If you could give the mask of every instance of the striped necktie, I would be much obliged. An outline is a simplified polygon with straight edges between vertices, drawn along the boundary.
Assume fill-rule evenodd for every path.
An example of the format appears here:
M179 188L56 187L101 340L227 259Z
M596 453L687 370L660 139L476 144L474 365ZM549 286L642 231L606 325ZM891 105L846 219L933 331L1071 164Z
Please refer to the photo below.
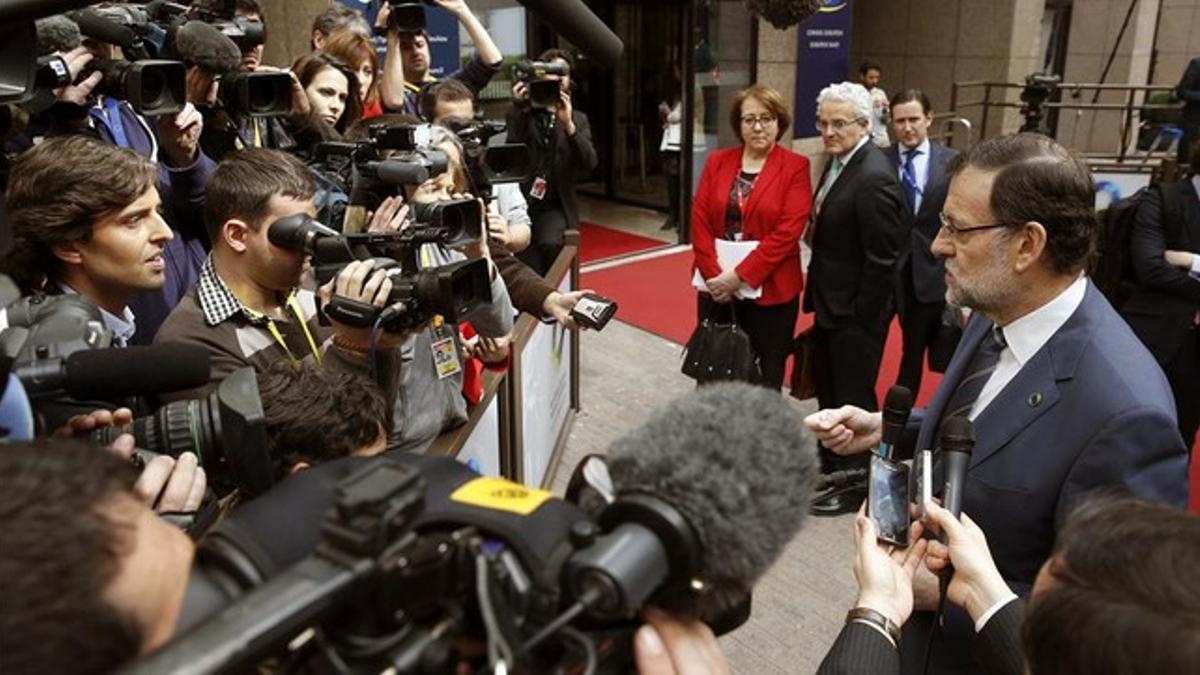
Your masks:
M995 370L1001 353L1007 344L1001 328L993 327L988 336L981 341L963 376L943 411L940 426L949 418L958 416L965 417L969 416L981 392Z
M906 151L906 157L902 172L902 182L905 194L910 210L916 213L917 205L917 199L920 192L916 176L914 162L916 156L920 154L920 150L916 149Z

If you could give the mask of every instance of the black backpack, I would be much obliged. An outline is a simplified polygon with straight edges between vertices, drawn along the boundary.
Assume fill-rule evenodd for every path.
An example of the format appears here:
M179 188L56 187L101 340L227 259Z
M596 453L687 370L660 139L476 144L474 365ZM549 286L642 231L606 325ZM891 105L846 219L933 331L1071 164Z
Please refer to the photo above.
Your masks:
M1120 309L1137 288L1137 281L1133 270L1131 251L1131 237L1138 209L1147 191L1157 190L1163 210L1164 228L1169 234L1182 223L1182 211L1177 190L1174 183L1158 183L1145 187L1128 197L1115 202L1099 214L1099 228L1096 254L1088 275L1114 308Z

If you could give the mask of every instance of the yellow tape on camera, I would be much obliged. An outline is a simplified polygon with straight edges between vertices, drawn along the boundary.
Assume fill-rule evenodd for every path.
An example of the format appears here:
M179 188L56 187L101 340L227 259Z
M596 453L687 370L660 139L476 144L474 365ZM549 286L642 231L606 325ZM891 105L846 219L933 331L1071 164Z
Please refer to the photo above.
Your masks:
M467 482L451 494L451 500L463 504L484 508L509 512L524 516L533 512L543 503L553 497L551 492L530 488L507 479L492 477L480 477Z

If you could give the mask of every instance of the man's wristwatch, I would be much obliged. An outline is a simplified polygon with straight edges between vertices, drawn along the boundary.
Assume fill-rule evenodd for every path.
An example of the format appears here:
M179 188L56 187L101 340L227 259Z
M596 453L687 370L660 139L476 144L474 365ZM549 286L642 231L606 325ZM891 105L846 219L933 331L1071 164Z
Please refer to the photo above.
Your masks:
M900 644L901 632L900 627L890 619L876 610L864 607L856 607L847 612L846 623L857 622L867 623L880 629L891 638L896 647Z

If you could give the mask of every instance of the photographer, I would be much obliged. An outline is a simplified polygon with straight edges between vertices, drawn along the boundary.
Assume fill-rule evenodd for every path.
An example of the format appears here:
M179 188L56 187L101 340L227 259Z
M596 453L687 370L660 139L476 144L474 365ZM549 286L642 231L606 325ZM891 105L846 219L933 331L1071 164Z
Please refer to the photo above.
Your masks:
M249 366L262 373L280 359L298 363L310 357L320 362L329 330L319 324L316 299L312 291L299 288L307 256L282 249L268 241L268 227L277 219L301 213L316 216L313 198L317 187L309 170L295 158L277 150L256 149L233 154L221 163L209 184L204 216L214 245L198 281L164 323L154 342L174 341L202 346L212 354L209 390L238 368ZM374 296L386 297L391 284L378 274L364 285L365 273L356 288L369 303ZM333 345L362 342L360 331L335 324ZM196 398L205 391L184 391L170 395L169 400ZM395 215L396 227L406 214L380 210L390 218ZM361 266L347 267L347 275L360 271Z
M576 183L596 168L599 160L591 138L590 124L585 114L572 108L571 89L572 59L565 51L552 49L541 54L538 60L566 70L566 75L546 74L543 79L559 81L559 101L551 108L534 107L528 99L529 82L515 82L512 91L514 106L507 116L508 142L527 144L534 159L534 173L522 189L528 202L533 226L533 245L522 253L522 259L541 274L545 274L562 249L566 229L577 229L579 224Z
M413 115L419 115L418 97L423 87L439 80L429 73L431 62L428 33L423 29L419 32L405 32L392 25L389 19L392 4L385 2L380 11L380 21L388 26L386 55L380 90L385 110ZM435 0L436 5L453 15L466 30L476 50L468 64L447 77L461 81L475 96L479 94L499 71L503 55L482 24L464 0Z
M493 186L494 201L489 205L488 232L490 241L501 245L513 253L519 253L528 247L531 237L531 222L527 204L517 184L503 183ZM475 120L474 94L458 80L448 79L429 85L423 89L419 98L422 118L453 130Z

